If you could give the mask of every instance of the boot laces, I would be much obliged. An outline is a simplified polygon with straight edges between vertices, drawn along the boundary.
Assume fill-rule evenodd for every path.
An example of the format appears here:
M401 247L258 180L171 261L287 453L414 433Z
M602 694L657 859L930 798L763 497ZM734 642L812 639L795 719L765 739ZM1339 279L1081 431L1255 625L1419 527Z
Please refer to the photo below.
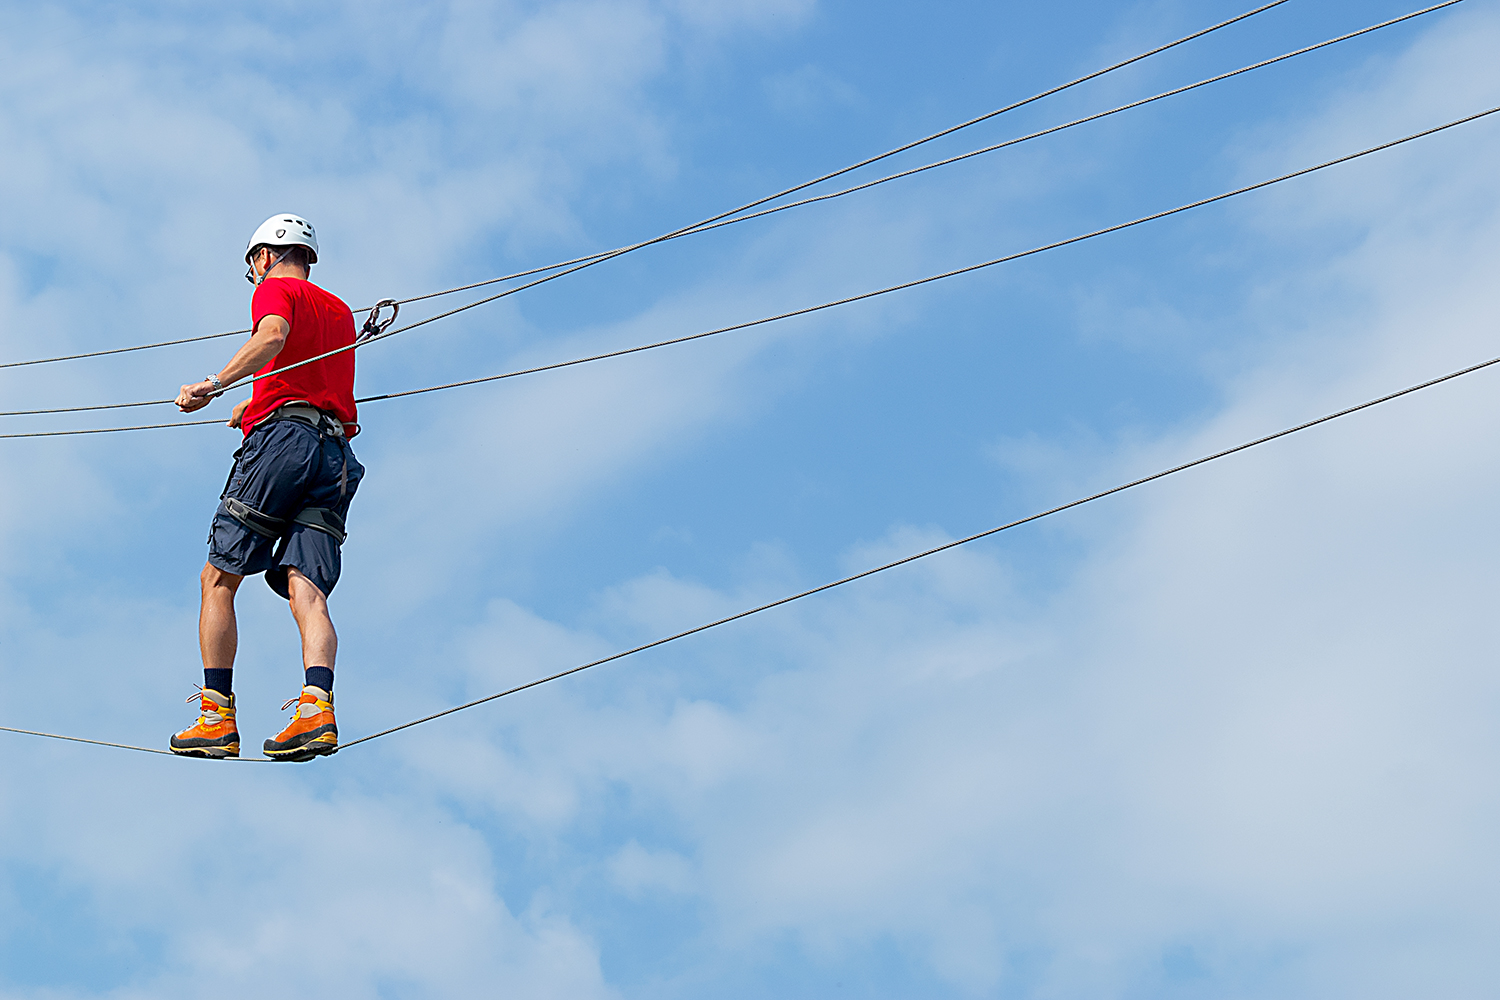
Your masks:
M197 725L212 726L217 725L225 721L225 717L217 709L204 709L198 720ZM190 703L196 699L213 705L213 700L206 697L204 686L195 684L196 692L185 699L185 703Z
M300 716L300 707L302 692L299 695L286 701L281 708L282 711L286 711L294 706L298 706L298 710L294 715ZM330 708L332 704L332 697L330 693L327 704ZM314 704L321 700L314 697Z

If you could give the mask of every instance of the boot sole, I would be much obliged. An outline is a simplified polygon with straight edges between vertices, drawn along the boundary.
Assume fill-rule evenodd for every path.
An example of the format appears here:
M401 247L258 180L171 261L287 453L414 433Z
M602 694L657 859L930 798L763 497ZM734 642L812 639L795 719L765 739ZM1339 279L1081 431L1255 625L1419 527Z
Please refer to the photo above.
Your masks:
M302 745L280 749L264 748L263 752L265 756L273 760L293 762L304 762L319 756L331 754L337 751L337 731L320 734Z
M237 758L239 754L239 744L224 747L189 747L185 748L169 747L172 753L179 756L212 759Z

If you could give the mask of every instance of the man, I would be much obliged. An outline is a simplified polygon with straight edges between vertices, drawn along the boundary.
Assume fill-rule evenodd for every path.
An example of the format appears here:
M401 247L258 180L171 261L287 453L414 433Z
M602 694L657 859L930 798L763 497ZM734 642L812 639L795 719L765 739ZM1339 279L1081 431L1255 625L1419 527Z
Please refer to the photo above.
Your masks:
M205 675L197 723L170 738L173 753L218 759L240 754L231 675L238 642L234 598L243 577L263 572L271 589L288 601L302 639L304 684L290 723L263 747L266 755L277 760L306 760L338 749L332 692L337 640L326 599L339 579L345 516L365 469L356 461L347 439L357 433L353 350L288 370L291 365L355 343L354 319L346 303L307 280L319 256L314 228L300 217L278 214L257 228L246 249L247 277L254 285L251 337L222 370L200 382L182 387L176 401L182 413L206 406L226 386L255 372L252 397L234 407L228 426L241 428L245 436L211 526L208 558L201 574L200 645Z

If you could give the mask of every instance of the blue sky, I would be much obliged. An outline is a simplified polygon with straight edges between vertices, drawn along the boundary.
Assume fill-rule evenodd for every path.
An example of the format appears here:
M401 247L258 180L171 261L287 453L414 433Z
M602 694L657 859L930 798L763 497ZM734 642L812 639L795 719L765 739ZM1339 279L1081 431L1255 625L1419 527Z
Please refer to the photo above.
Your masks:
M0 998L262 997L289 984L338 996L1186 998L1484 996L1496 978L1497 684L1489 625L1496 557L1493 374L1480 374L1305 435L820 597L301 767L212 765L0 734ZM1276 189L923 289L663 351L364 408L363 484L333 610L342 635L337 694L346 739L663 635L1493 356L1497 123L1489 120ZM314 279L356 305L472 281L653 236L1010 102L1249 8L1216 2L989 4L712 0L424 4L0 4L0 345L7 361L244 326L243 240L271 212L303 212L324 246ZM358 358L362 395L489 374L740 322L973 263L1214 194L1500 104L1500 12L1471 0L1449 11L1110 120L843 199L652 248L372 347ZM213 427L0 444L0 723L156 746L192 719L197 568L236 434ZM1392 3L1295 0L1224 32L895 159L902 168L1094 112L1416 9ZM0 373L5 410L163 397L226 360L229 340ZM241 596L240 725L249 745L275 732L300 678L294 629L270 590L252 581ZM5 431L129 423L146 411L6 421Z

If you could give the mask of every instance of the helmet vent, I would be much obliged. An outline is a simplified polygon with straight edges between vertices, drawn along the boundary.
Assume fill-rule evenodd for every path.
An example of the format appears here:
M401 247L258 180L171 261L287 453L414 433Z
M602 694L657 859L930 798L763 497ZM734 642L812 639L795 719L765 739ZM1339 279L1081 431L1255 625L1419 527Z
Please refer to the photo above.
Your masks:
M271 246L279 248L291 245L300 245L306 247L309 253L308 263L316 263L318 253L317 238L313 224L299 217L290 215L269 217L258 227L247 244L246 255L247 263L257 246Z

